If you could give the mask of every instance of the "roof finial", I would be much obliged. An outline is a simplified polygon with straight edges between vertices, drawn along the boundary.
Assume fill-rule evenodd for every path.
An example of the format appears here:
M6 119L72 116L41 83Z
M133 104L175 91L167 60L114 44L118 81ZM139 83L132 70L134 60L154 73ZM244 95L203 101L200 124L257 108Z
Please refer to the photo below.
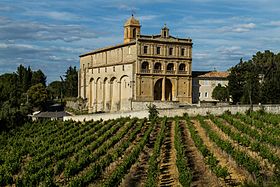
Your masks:
M131 9L132 17L134 17L135 11L136 10Z

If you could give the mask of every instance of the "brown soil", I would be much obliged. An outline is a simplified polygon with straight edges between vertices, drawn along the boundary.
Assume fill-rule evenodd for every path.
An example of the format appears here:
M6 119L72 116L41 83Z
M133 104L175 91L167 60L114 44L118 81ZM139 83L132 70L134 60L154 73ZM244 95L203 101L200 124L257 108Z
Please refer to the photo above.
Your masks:
M65 178L64 173L62 173L60 174L55 176L55 180L57 184L58 183L62 185L63 183L65 186L65 183L67 179ZM111 148L109 148L108 152L109 152L115 148L113 147L115 147L127 139L130 133L128 132L131 132L135 127L132 126L128 131L124 137ZM94 163L92 163L86 167L81 171L76 175L78 176L84 175L84 173L86 173ZM119 128L115 134L117 134L121 132L122 130L126 128L128 123L126 123L123 127ZM67 158L67 160L69 159L73 159L76 155L75 153L75 155L71 155L71 157ZM92 154L93 154L99 149L97 148L94 150L93 150ZM90 144L87 144L89 145L86 145L87 148ZM99 158L101 159L104 155ZM107 143L105 142L107 141L103 142L103 143ZM114 135L110 136L113 137L113 136ZM96 162L98 162L97 160Z
M191 186L203 187L204 186L209 186L213 187L218 186L225 186L225 185L224 181L218 179L205 164L203 155L201 154L195 145L190 133L187 129L186 126L185 121L180 121L180 128L182 129L183 141L185 150L185 155L186 155L188 159L188 163L190 168L193 172L193 177L192 181Z
M161 157L160 164L160 171L159 180L158 182L159 186L182 186L179 181L179 173L176 164L176 151L174 143L175 123L175 121L169 121L166 123L166 127L165 138L163 144L161 148L161 152L160 159Z
M226 125L231 128L231 131L239 133L241 133L252 141L255 141L254 138L253 138L250 136L244 133L243 133L237 129L233 126L231 125L225 120L221 118L219 119L223 120L224 124L225 125ZM280 150L279 148L269 144L265 143L261 142L263 143L259 143L262 145L269 148L273 153L280 157Z
M32 157L28 154L29 155L24 155L26 156L22 157L20 169L18 173L14 175L13 176L13 180L15 181L20 178L22 178L23 175L25 170L29 163L32 159Z
M215 143L210 140L205 131L200 125L200 123L195 120L192 121L199 135L202 139L204 143L207 147L214 155L219 161L219 164L223 167L227 167L228 170L230 174L230 178L228 181L229 183L234 185L236 184L240 184L244 182L249 180L252 181L252 178L249 173L245 170L239 167L238 166L236 162L231 157L231 156L226 153L219 148Z
M154 129L149 137L148 141L140 155L138 160L131 168L129 172L124 178L121 184L120 183L120 187L125 187L130 186L137 187L144 186L147 179L147 175L149 164L148 166L148 161L153 151L155 141L158 133L159 133L160 129L160 124L161 123L157 124L155 129Z
M137 143L140 141L148 127L147 124L141 129L141 132L139 133L138 134L134 140L129 146L118 159L111 163L110 164L103 172L99 179L98 179L88 186L92 186L94 187L98 186L102 186L102 185L107 178L112 175L112 174L115 170L123 161L126 155L129 155ZM125 139L114 146L113 150L119 147L120 143L124 141L126 141L129 136L127 136ZM131 134L129 133L126 134L129 135Z
M243 152L245 152L251 157L259 161L260 165L261 166L263 171L260 173L263 173L267 175L272 176L273 174L274 166L271 165L267 160L262 158L258 153L251 150L247 147L239 145L239 143L235 141L234 141L226 134L220 129L210 120L206 120L207 123L211 126L212 130L214 130L219 136L221 138L224 140L229 141L235 149L237 149Z

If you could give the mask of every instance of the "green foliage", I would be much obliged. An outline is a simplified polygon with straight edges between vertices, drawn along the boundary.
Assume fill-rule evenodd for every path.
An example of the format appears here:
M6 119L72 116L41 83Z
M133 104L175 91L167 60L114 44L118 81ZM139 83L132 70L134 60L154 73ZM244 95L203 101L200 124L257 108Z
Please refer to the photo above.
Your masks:
M120 118L115 120L78 122L70 121L52 121L29 123L15 129L0 134L0 186L86 186L90 185L103 186L118 186L135 163L142 168L148 165L147 177L144 182L146 186L157 186L160 170L161 151L165 149L163 145L165 138L171 134L170 128L165 124L175 120L176 124L175 129L174 144L176 151L176 162L179 173L179 180L183 187L191 185L192 162L189 162L188 146L185 141L189 133L197 148L202 154L204 161L214 174L227 182L232 180L227 166L222 166L215 154L206 145L201 137L200 132L189 116L184 115L185 123L176 118L163 118L161 124L147 123L146 119L128 118ZM234 142L234 144L226 140L206 120L201 116L196 117L207 136L234 161L253 175L255 174L258 183L251 183L261 186L268 184L272 186L279 186L279 177L280 159L270 147L271 141L260 142L266 137L253 137L249 130L252 126L263 135L269 133L273 141L279 134L279 115L265 113L261 115L254 111L251 116L240 114L220 117L209 115L210 120ZM272 176L267 176L262 164L262 159L256 159L234 145L236 144L251 150L273 165L275 169ZM152 151L143 150L146 145ZM262 121L267 124L263 129ZM233 126L239 131L232 131ZM276 148L280 145L273 144ZM113 168L111 163L116 163ZM225 120L232 124L226 124ZM143 162L145 166L141 167Z
M152 121L156 120L158 117L159 112L158 111L156 105L152 104L148 105L147 104L149 115L149 120Z
M34 71L32 74L31 83L31 85L35 85L41 83L45 88L46 84L46 77L43 72L39 69L38 71Z
M27 92L27 94L29 98L30 102L33 105L31 106L42 108L44 107L48 99L48 94L46 89L43 84L40 83L33 86L31 86Z
M212 93L212 98L216 99L217 100L225 102L229 100L228 88L223 86L220 85L222 84L218 84L214 89Z
M78 70L77 72L75 65L74 67L70 66L67 70L64 76L65 78L64 84L64 88L63 92L65 97L77 97L78 95Z
M27 119L27 115L31 110L32 105L28 102L28 97L27 92L33 84L34 85L40 83L45 86L46 82L46 77L41 70L36 71L32 71L30 67L27 68L22 65L20 65L17 69L16 73L7 73L0 76L0 91L1 89L0 96L0 129L10 129L21 125L25 123Z
M63 96L63 82L59 81L54 81L50 83L47 87L47 89L51 98L54 99L59 98Z
M156 138L152 154L148 161L149 166L147 176L147 180L145 185L146 187L150 187L157 186L157 179L159 172L159 168L158 164L159 160L158 157L159 157L162 144L163 144L166 126L167 119L168 118L164 117L163 122L162 120L160 131Z
M254 54L252 58L253 59L243 62L242 58L239 63L235 66L230 69L231 73L228 77L229 81L228 89L229 87L229 95L231 95L234 103L255 104L260 103L280 103L280 53L276 54L269 51L265 51L263 52L257 52L255 56Z
M188 160L185 154L185 150L183 142L183 139L179 123L179 121L178 117L174 120L176 120L175 131L175 143L174 141L176 152L176 158L177 156L176 164L179 171L179 180L183 187L184 186L190 186L192 179L192 174L191 169L187 166L188 162Z

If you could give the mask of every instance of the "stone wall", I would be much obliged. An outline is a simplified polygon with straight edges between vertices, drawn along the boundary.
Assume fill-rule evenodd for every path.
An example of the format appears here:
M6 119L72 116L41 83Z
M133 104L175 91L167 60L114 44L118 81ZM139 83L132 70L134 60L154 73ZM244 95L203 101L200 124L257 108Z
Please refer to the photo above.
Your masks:
M187 113L191 116L194 116L199 114L202 115L207 115L207 113L210 113L216 115L220 115L227 110L234 114L238 112L243 113L244 113L251 107L248 105L238 105L236 106L225 106L215 107L217 106L209 107L193 107L195 106L189 107L180 108L166 109L159 109L159 116L166 116L168 117L181 116L185 113ZM146 109L137 111L125 112L110 113L94 114L85 115L71 116L64 117L64 121L66 120L83 121L104 119L105 120L109 119L113 119L121 117L129 117L127 116L141 118L148 117L148 113L147 108ZM260 110L263 106L263 109L267 112L271 113L280 114L280 105L263 105L262 107L257 105L258 106L254 106L254 111ZM148 101L147 104L149 103Z
M85 121L96 120L94 121L101 119L105 120L114 119L122 117L133 117L144 118L149 116L147 109L146 111L136 111L126 112L108 113L92 114L82 115L70 116L66 116L62 119L65 121L67 120L80 121Z

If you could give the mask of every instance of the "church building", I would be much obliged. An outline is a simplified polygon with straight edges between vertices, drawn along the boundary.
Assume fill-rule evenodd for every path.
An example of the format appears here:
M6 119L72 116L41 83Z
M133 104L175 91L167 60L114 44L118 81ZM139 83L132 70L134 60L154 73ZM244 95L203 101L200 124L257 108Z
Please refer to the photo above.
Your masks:
M188 38L179 38L171 36L168 28L165 24L158 35L142 35L140 22L132 16L124 23L124 40L122 44L102 48L80 55L79 86L78 91L79 97L86 98L89 112L111 111L128 111L146 108L147 103L157 103L157 106L168 104L192 104L192 80L191 76L192 68L192 40Z

